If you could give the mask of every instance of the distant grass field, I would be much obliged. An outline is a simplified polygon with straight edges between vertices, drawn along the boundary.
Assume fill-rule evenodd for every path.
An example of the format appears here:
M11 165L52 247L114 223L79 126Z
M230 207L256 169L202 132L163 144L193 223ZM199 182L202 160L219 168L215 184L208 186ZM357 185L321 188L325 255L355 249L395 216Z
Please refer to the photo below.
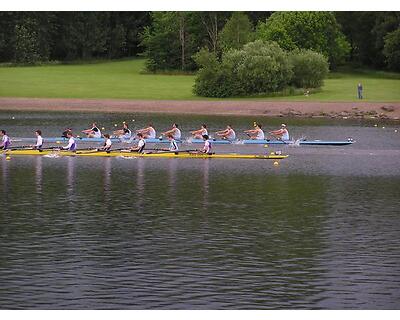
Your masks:
M0 67L0 97L64 98L126 99L149 100L200 100L205 98L195 96L192 92L192 88L194 81L194 75L163 75L141 74L144 67L145 59L136 59L86 64L66 65L51 65L28 67ZM234 98L229 100L245 100L314 101L357 101L356 96L357 92L356 88L358 81L363 84L365 101L388 102L400 101L400 74L371 71L345 71L336 73L331 73L322 90L307 97L301 95L289 96L242 98Z

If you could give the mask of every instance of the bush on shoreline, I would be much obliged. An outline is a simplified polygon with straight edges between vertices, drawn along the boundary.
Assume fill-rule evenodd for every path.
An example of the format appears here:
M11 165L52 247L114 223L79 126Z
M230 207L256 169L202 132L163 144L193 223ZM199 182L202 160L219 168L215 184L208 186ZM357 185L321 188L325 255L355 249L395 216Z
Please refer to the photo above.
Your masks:
M290 55L290 60L293 67L293 72L294 74L291 83L295 86L299 88L317 88L322 86L324 80L328 74L329 70L329 65L326 57L319 53L315 52L311 50L301 50L297 51L293 51Z
M233 49L225 52L219 60L217 55L204 49L194 56L199 68L193 89L194 93L199 96L224 98L225 97L241 96L266 95L286 89L291 85L301 88L320 88L328 72L328 63L326 58L321 54L308 50L296 51L289 53L284 50L275 42L264 42L259 40L247 44L240 50Z

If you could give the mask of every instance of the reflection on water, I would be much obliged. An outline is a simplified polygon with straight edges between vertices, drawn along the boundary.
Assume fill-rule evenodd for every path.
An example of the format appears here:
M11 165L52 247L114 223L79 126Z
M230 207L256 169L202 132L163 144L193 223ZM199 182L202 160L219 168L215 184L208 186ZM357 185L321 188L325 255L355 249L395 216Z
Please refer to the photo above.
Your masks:
M277 169L269 162L258 163L253 169L243 170L246 161L231 162L228 166L224 161L164 159L129 159L39 158L15 157L10 161L1 160L0 194L5 208L0 214L0 282L0 308L166 308L170 309L239 308L398 308L399 293L400 250L398 205L400 176L341 176L313 175L284 171L285 162Z
M0 157L0 303L0 308L71 309L250 309L315 308L398 309L400 299L400 219L398 206L400 195L400 147L398 138L393 132L366 127L306 126L293 127L293 132L309 132L315 137L335 139L347 134L357 138L357 145L343 148L286 148L290 156L275 167L270 161L199 159L161 159L12 157L9 161ZM270 152L268 147L242 147L248 152ZM204 118L185 118L188 126L193 127ZM48 116L52 125L66 121ZM83 123L88 119L83 116L73 123ZM25 132L27 123L14 130ZM244 129L247 124L237 121L236 126ZM161 123L166 126L171 119L164 118ZM234 146L220 150L236 151Z

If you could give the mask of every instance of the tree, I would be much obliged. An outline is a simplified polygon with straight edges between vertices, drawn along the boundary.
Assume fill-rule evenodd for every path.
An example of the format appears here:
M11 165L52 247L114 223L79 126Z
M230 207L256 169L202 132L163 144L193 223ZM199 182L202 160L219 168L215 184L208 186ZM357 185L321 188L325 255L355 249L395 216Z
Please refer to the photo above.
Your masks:
M189 70L194 70L196 66L192 57L202 46L205 33L202 29L201 17L198 13L186 12L155 12L151 14L152 21L151 25L145 28L142 34L142 40L141 44L144 48L148 61L146 66L147 70L154 72L160 70L164 70L179 69L184 71Z
M243 13L239 12L234 12L223 28L220 35L221 42L224 49L239 49L243 47L247 43L251 41L253 37L253 27L247 15Z
M310 49L321 53L328 57L330 64L334 67L344 62L350 50L350 46L342 33L333 13L327 12L275 12L268 18L266 22L259 23L257 29L257 39L276 41L281 47L287 50L302 49Z
M290 53L290 59L291 63L293 66L293 73L292 84L300 88L317 88L323 86L323 81L326 77L329 71L329 65L326 57L319 53L315 52L311 50L306 50L296 50Z
M371 31L371 34L374 40L374 46L376 50L377 54L374 58L374 65L377 67L384 67L386 61L384 53L385 40L385 36L389 33L396 30L400 25L400 12L378 12L374 27Z
M38 36L34 28L30 28L30 25L33 25L35 22L28 20L22 25L15 25L15 50L14 48L15 55L14 62L28 64L33 64L41 60L41 57L39 51L39 47Z
M400 28L398 28L398 29L394 31L387 34L384 39L384 48L383 52L387 62L389 68L395 71L400 71Z

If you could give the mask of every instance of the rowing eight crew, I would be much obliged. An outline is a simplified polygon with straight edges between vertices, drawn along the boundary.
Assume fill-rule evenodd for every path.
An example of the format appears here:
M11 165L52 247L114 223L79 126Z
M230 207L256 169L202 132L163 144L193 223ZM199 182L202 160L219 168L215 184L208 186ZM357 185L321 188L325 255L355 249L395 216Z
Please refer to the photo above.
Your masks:
M138 145L129 149L130 151L143 152L145 145L145 139L155 136L156 132L151 123L148 128L138 130L137 136L139 137ZM170 143L169 151L179 151L176 141L181 139L181 132L177 124L173 124L172 129L162 133L164 135L169 139ZM190 133L197 139L201 134L201 136L205 142L202 152L209 153L211 149L211 145L208 134L206 125L204 123L200 129ZM253 140L263 140L265 136L260 124L255 122L254 124L255 129L243 131ZM289 140L289 133L285 124L282 124L280 129L268 132L276 138L284 141ZM64 147L61 147L61 150L76 151L77 147L77 144L71 130L69 129L65 131L65 135L68 140L68 145ZM224 139L232 141L232 140L236 139L236 134L231 125L228 125L226 129L217 132L217 135ZM1 140L0 145L0 149L5 150L10 148L11 142L5 130L0 130L0 134ZM36 130L35 133L37 140L35 145L29 146L35 149L42 149L43 145L43 140L41 130ZM107 151L111 150L112 143L109 134L104 134L105 141L103 146L99 150ZM125 137L132 135L126 123L120 133L125 133ZM97 131L92 129L97 128L96 122L90 130L93 132L99 132L101 136L100 130Z
M243 131L253 140L263 140L266 138L263 130L261 124L254 122L254 129ZM217 136L224 140L233 141L236 139L236 134L232 126L233 125L227 125L226 129L216 132ZM270 135L280 140L284 141L289 140L289 133L285 124L282 124L280 129L268 132ZM142 129L136 130L136 134L141 133L144 139L156 139L156 131L153 125L149 122L148 126ZM181 140L181 131L176 123L174 123L171 129L161 133L160 140L164 136L172 135L174 140ZM132 137L132 133L126 122L123 122L123 128L113 132L115 136L124 139L129 139ZM102 136L101 132L96 123L93 123L91 128L81 131L86 134L88 138L101 138ZM194 139L201 139L205 135L209 136L206 124L202 124L201 128L190 132Z

